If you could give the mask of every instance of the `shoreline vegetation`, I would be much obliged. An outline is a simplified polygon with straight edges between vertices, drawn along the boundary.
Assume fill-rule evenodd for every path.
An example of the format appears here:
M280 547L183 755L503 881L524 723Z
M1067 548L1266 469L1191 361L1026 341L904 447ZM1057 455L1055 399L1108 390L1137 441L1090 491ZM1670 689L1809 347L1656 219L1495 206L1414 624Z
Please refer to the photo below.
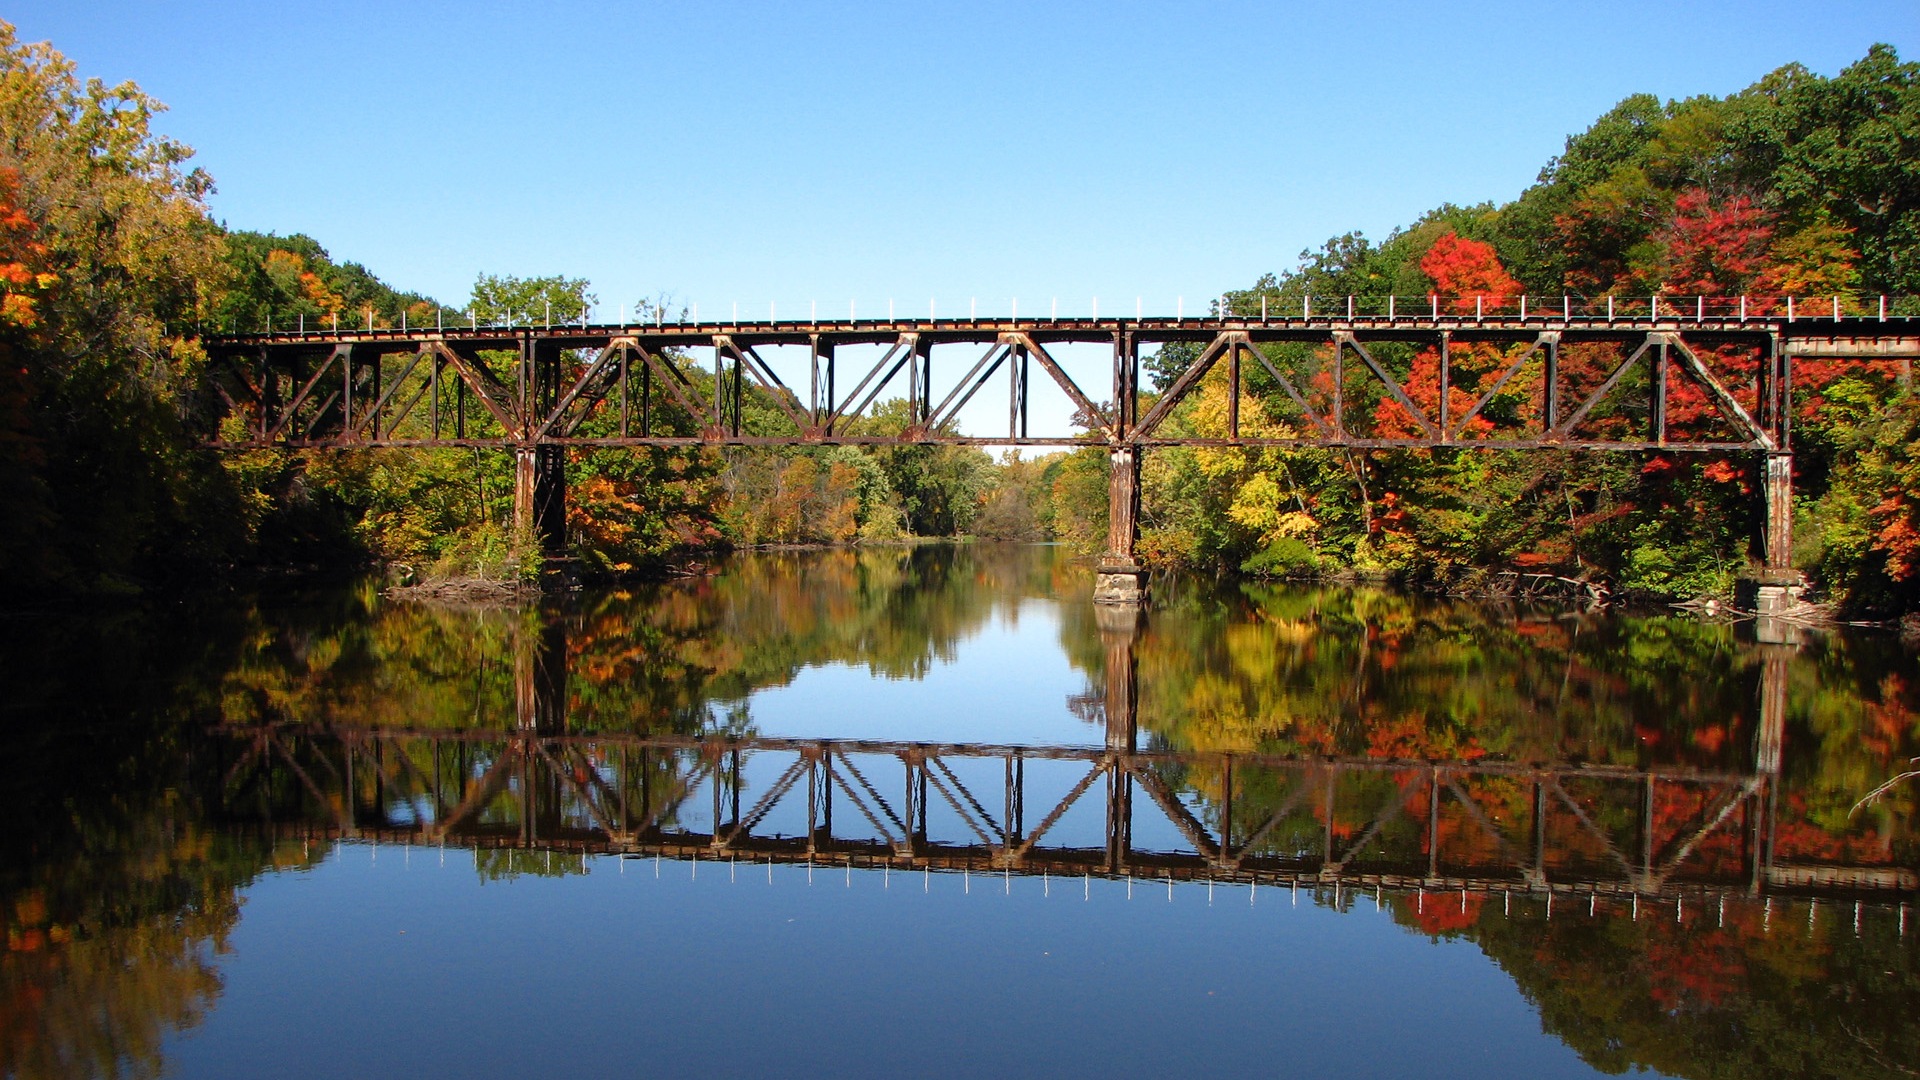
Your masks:
M171 593L215 583L385 570L398 596L487 601L537 585L550 570L531 542L512 533L510 456L473 449L206 452L191 435L203 410L201 332L347 317L381 328L457 306L393 287L309 237L228 229L207 211L212 180L149 124L163 106L132 84L84 80L52 45L23 43L0 22L0 530L6 605ZM1630 96L1578 134L1513 201L1438 207L1378 242L1349 232L1216 302L1234 315L1299 305L1306 296L1496 297L1517 295L1894 297L1895 312L1920 314L1920 66L1878 45L1833 78L1790 64L1727 98ZM1276 448L1157 448L1142 459L1139 558L1149 568L1279 579L1386 581L1433 592L1693 605L1707 615L1729 611L1762 529L1754 454ZM1108 480L1103 446L1028 456L952 446L862 445L749 451L712 448L572 451L568 459L567 580L605 581L700 574L724 551L966 539L1056 542L1092 555L1106 536ZM1899 362L1804 361L1795 369L1795 566L1810 582L1811 615L1892 623L1920 612L1920 394ZM1532 370L1495 385L1514 357L1490 345L1456 345L1453 384L1443 404L1432 350L1382 343L1375 352L1419 407L1465 415L1487 383L1481 418L1521 413L1541 388ZM1238 403L1213 374L1167 418L1164 431L1202 437L1222 433L1232 411L1242 433L1286 434L1281 388L1254 370ZM481 273L457 310L481 321L538 309L563 322L598 302L581 278ZM1354 383L1347 406L1388 432L1409 419L1394 401ZM1196 357L1196 347L1172 342L1144 360L1153 388L1166 388ZM911 419L897 399L855 420L858 435L898 435ZM1673 425L1710 424L1711 404L1689 383L1669 398ZM786 421L775 402L754 390L742 400L742 427L761 434ZM1605 360L1568 346L1560 370L1578 382ZM1313 346L1283 346L1278 359L1314 371ZM694 425L666 407L660 430ZM671 355L694 384L710 375ZM1720 356L1738 382L1746 360Z

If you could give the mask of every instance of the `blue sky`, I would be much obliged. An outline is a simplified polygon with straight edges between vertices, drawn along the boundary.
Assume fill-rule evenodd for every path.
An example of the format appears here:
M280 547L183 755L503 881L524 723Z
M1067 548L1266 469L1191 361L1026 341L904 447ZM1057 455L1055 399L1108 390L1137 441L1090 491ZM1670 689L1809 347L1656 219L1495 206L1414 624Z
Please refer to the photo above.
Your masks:
M479 272L586 276L605 308L664 293L707 314L860 310L962 313L974 297L983 312L1089 309L1170 311L1292 264L1301 249L1353 228L1378 238L1436 204L1513 198L1572 134L1628 93L1724 95L1793 60L1830 75L1882 40L1920 58L1920 6L1905 2L1506 4L658 4L131 3L24 0L5 13L24 40L50 40L90 76L134 80L173 108L161 121L218 181L214 212L231 226L307 234L393 283L459 305Z

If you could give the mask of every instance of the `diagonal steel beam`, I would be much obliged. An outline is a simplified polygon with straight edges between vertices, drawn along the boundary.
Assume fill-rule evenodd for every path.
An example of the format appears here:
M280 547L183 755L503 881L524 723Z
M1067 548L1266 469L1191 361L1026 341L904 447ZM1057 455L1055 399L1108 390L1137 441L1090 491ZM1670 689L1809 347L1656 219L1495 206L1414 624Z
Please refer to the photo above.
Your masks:
M563 765L543 742L536 742L532 745L541 759L545 761L553 773L565 787L575 792L589 813L609 836L619 835L619 831L595 803L592 792L574 778L572 771ZM588 769L590 775L594 772Z
M1044 369L1084 414L1098 423L1101 432L1110 442L1115 436L1115 423L1108 410L1094 403L1078 385L1037 341L1027 334L1019 333L1009 336L1016 337L1041 364Z
M1449 775L1447 779L1447 786L1456 798L1467 810L1470 816L1485 832L1497 842L1503 854L1512 859L1518 866L1525 867L1529 862L1528 857L1512 844L1502 829L1488 817L1484 810L1462 787L1458 777Z
M813 418L801 407L797 396L751 345L743 346L736 344L731 337L719 335L714 338L714 347L735 360L788 417L803 434L813 431Z
M988 846L1006 842L1007 838L1005 833L964 786L938 758L929 757L923 774L961 818ZM966 800L980 816L976 819L960 802L958 798L948 786L948 781L964 795ZM996 841L987 830L1000 834L1000 840Z
M1664 879L1678 869L1700 843L1721 827L1744 802L1756 793L1762 782L1758 777L1747 781L1728 795L1715 815L1675 848L1671 856L1662 860L1656 877Z
M986 383L1011 353L1011 344L1007 339L1010 335L1002 335L969 370L954 388L929 415L925 426L930 430L936 430L954 418Z
M515 395L478 357L468 357L443 342L432 342L434 349L439 352L468 388L503 428L510 438L519 439L528 436L528 427Z
M1330 868L1340 869L1373 840L1386 825L1400 816L1405 802L1417 785L1432 783L1431 776L1426 772L1418 772L1397 782L1396 791L1374 815L1367 830L1347 847L1345 852L1332 861ZM1333 823L1329 820L1328 825L1330 830Z
M1138 762L1130 761L1122 766L1160 808L1165 816L1195 845L1196 852L1209 861L1218 860L1221 854L1221 845L1212 837L1210 832L1167 788L1163 780L1150 769L1143 768Z
M743 817L736 822L721 846L726 847L751 832L806 773L806 759L797 757L784 773L769 787Z
M350 363L352 345L342 344L335 347L307 381L282 408L279 420L265 435L265 441L271 441L283 434L293 421L299 410L306 402L323 378L327 376L336 361Z
M330 802L308 772L299 763L276 736L272 737L273 749L277 751L312 795L321 807L330 807ZM348 789L342 803L340 814L336 817L336 821L344 831L351 833L354 828L351 809L353 793Z
M378 418L380 413L404 384L426 353L416 350L398 375L388 383L361 419L350 423L346 435L348 441L357 441L363 432L370 428L374 439L379 439L381 434ZM376 354L372 363L379 364L384 354ZM393 421L396 425L403 415Z
M668 358L637 345L635 349L642 358L647 369L653 371L675 401L710 435L718 436L719 429L713 420L714 410L708 403L697 400L698 393L685 372ZM716 381L715 398L718 399L718 385Z
M1311 790L1311 785L1303 778L1286 800L1268 816L1259 828L1255 830L1234 850L1228 853L1233 865L1240 866L1259 843L1288 816L1297 809L1301 801Z
M1090 788L1094 783L1114 767L1114 762L1104 759L1095 763L1081 780L1038 824L1014 853L1016 859L1023 858L1034 848L1038 840L1050 830L1058 821Z
M462 822L490 801L511 774L513 765L524 756L524 750L510 745L502 748L502 752L472 786L460 803L442 819L435 822L436 828L429 833L430 839L442 841Z
M230 789L236 776L240 774L243 767L269 756L271 735L264 732L255 737L248 746L245 752L238 756L233 764L222 777L221 786L223 791Z
M844 749L833 751L841 762L846 773L851 775L860 786L892 823L905 837L910 831L907 826L893 809L888 801L866 778ZM836 778L845 786L846 781L836 773ZM876 827L880 827L876 821Z
M1445 436L1448 440L1457 439L1471 421L1476 418L1513 377L1521 371L1526 362L1550 344L1557 344L1560 334L1554 331L1543 331L1529 347L1512 361L1499 377L1475 402L1465 415L1451 425Z
M829 779L840 788L854 805L879 833L882 840L897 850L903 850L907 842L908 831L890 806L858 772L857 768L842 753L837 755L843 766L842 770L829 772ZM861 786L900 831L899 838L894 834L849 782L844 774L849 771L853 772Z
M1549 439L1565 439L1596 405L1608 396L1630 368L1651 348L1657 344L1658 335L1650 334L1645 341L1616 367L1606 380L1570 415L1546 434Z
M387 437L391 437L419 405L420 401L429 393L438 393L438 370L443 363L436 354L424 353L422 355L432 355L431 367L426 378L420 381L412 395L389 416L386 428Z
M1334 431L1324 419L1310 406L1293 381L1277 367L1267 355L1243 331L1234 335L1236 344L1251 353L1271 377L1275 379L1322 438L1331 439Z
M619 360L629 349L637 347L632 337L617 337L610 340L583 369L581 374L560 398L538 427L536 434L543 436L554 434L568 437L575 432L592 406L604 397L612 382L609 376L619 371ZM578 401L588 402L579 416L569 416L570 411Z
M1352 348L1385 387L1393 398L1421 428L1429 439L1440 440L1442 435L1439 429L1411 400L1401 385L1374 357L1359 341L1351 331L1337 331L1334 336L1337 349L1342 344Z
M1215 337L1201 354L1175 381L1149 411L1134 426L1133 436L1136 440L1150 436L1180 402L1184 400L1225 351L1234 345L1230 334L1222 333Z
M1721 380L1714 376L1695 352L1678 333L1666 335L1671 347L1679 352L1685 365L1706 390L1723 416L1752 440L1757 448L1768 450L1777 449L1775 441L1738 402Z
M840 421L860 416L885 387L907 363L915 358L920 335L913 333L904 333L887 350L839 405L834 406L823 428L830 433ZM849 410L845 404L859 398L859 403Z
M1561 787L1558 777L1549 777L1545 786L1573 812L1578 823L1603 844L1607 852L1630 879L1635 877L1636 872L1631 861L1627 859L1614 842Z

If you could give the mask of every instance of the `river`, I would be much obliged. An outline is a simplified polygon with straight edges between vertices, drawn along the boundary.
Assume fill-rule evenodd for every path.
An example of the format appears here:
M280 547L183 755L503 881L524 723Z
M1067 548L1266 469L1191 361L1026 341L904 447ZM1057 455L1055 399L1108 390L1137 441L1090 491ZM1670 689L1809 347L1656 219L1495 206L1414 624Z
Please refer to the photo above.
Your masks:
M738 555L709 577L557 599L533 608L444 608L387 602L368 586L92 613L0 618L0 920L0 1076L1053 1075L1582 1076L1639 1069L1666 1076L1911 1076L1920 1065L1917 778L1856 809L1920 753L1920 664L1890 635L1824 633L1762 643L1750 624L1449 601L1364 589L1159 578L1143 613L1094 608L1089 568L1052 547L968 545Z

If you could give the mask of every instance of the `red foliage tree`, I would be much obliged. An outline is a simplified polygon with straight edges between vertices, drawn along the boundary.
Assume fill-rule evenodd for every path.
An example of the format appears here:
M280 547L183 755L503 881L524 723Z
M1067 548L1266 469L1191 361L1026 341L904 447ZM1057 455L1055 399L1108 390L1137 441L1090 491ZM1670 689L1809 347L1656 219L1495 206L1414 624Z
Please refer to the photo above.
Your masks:
M1463 314L1515 305L1523 286L1504 269L1492 245L1447 233L1439 238L1420 261L1421 270L1433 281L1436 294L1446 298L1449 309ZM1493 345L1455 345L1450 356L1450 383L1444 416L1453 423L1471 410L1488 375L1505 367L1505 353ZM1441 423L1438 350L1428 349L1415 354L1404 388L1409 399L1437 426ZM1397 400L1383 398L1375 410L1376 435L1389 438L1414 438L1424 433ZM1494 427L1485 417L1476 417L1463 431L1469 437L1484 436ZM1525 392L1524 380L1509 385L1516 394Z
M1437 239L1420 262L1420 269L1433 281L1436 295L1452 298L1449 306L1457 313L1475 312L1477 300L1483 310L1492 310L1503 304L1514 304L1522 290L1521 284L1504 269L1492 245L1462 237L1451 231Z
M1767 255L1773 236L1771 216L1742 195L1715 207L1706 192L1692 188L1677 196L1671 219L1653 238L1662 246L1659 288L1662 293L1709 296L1732 296L1744 292L1755 277L1767 268Z

